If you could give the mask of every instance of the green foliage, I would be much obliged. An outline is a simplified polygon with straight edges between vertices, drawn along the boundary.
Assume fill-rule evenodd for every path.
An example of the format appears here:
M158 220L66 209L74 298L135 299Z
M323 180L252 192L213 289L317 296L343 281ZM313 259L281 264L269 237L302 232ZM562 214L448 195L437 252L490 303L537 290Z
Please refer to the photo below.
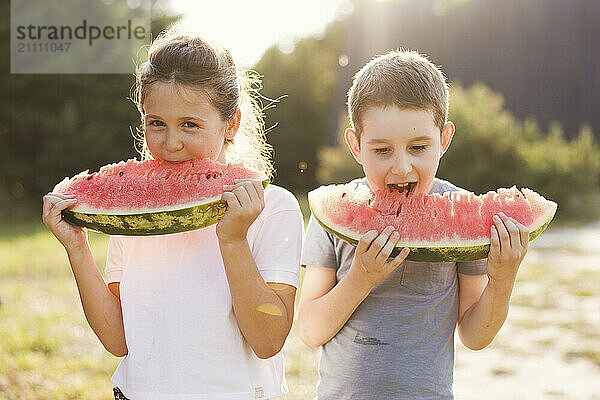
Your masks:
M591 133L591 128L584 126L577 137L570 141L566 140L561 126L557 123L551 123L545 135L533 120L528 120L523 123L515 119L508 111L504 110L502 97L482 85L474 85L466 91L456 84L452 89L450 119L456 123L457 131L450 150L443 158L440 164L440 176L476 192L484 192L502 186L530 187L560 204L559 213L573 215L587 212L579 207L582 200L597 193L600 176L600 150Z
M254 69L264 76L262 95L275 99L283 96L275 108L266 111L267 126L277 125L269 132L267 139L274 149L274 163L276 170L276 181L290 188L301 190L314 185L317 161L317 151L322 142L329 120L333 91L337 80L339 67L338 62L339 51L342 41L345 23L341 22L333 22L328 28L325 35L321 38L314 37L301 39L296 43L292 52L287 54L276 46L267 50Z
M460 85L452 85L450 119L456 124L456 132L451 146L440 162L438 176L477 193L483 193L501 187L528 187L559 203L559 214L571 216L589 214L589 203L597 200L600 177L600 151L589 126L582 127L578 136L567 142L559 123L551 123L547 133L543 133L535 121L529 118L523 122L516 120L511 113L504 109L502 97L480 83L464 90ZM362 172L359 165L353 159L343 142L336 147L321 149L319 153L319 179L322 183L343 182L359 176Z
M0 118L0 205L4 210L17 203L21 209L24 204L34 202L39 207L39 196L49 191L65 176L71 176L84 169L94 170L104 164L137 156L130 131L139 125L139 114L134 104L128 99L134 80L133 74L10 74L8 65L10 40L0 42L0 49L6 56L3 62L0 80L3 89L0 99L0 106L5 112ZM153 36L170 23L174 21L175 17L160 15L152 21ZM0 20L0 33L9 38L9 11L7 1L2 7L4 17ZM144 52L140 51L138 56L143 57Z
M316 177L321 184L340 183L344 183L355 178L363 175L362 167L354 159L347 146L344 139L344 131L346 127L350 126L350 122L345 113L339 117L340 123L337 125L341 128L338 137L338 145L334 147L325 146L320 148L318 152L318 160L319 166Z

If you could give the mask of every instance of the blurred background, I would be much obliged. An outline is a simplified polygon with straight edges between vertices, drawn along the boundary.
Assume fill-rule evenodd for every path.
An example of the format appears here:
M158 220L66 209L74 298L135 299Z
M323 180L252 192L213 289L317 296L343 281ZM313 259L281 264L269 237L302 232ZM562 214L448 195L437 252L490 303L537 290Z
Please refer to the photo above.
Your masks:
M190 30L223 43L241 63L263 75L264 107L279 99L265 111L269 142L274 146L275 183L295 192L307 217L305 192L321 184L344 182L361 175L360 168L349 155L340 137L348 122L345 112L346 94L354 74L373 56L397 48L412 49L427 55L448 77L451 92L450 118L458 128L451 147L441 161L438 176L477 193L513 185L529 187L560 204L557 217L546 233L532 245L520 273L507 324L489 349L471 353L457 342L455 388L457 399L481 399L481 389L486 388L486 398L571 399L600 399L600 107L600 2L593 0L367 0L293 1L257 0L252 2L152 1L152 36L177 20ZM0 166L0 399L110 399L110 376L118 361L103 350L84 320L63 249L40 224L40 198L65 176L123 159L138 157L133 140L141 121L134 105L128 98L134 81L132 74L10 74L10 2L0 3L1 68ZM285 349L291 399L309 399L313 396L319 352L300 344L293 330ZM90 240L100 269L104 267L107 236L91 233Z

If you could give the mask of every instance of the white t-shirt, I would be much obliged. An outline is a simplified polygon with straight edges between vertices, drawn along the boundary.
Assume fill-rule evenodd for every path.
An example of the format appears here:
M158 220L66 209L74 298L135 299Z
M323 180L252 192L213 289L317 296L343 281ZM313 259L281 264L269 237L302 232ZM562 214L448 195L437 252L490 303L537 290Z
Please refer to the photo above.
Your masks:
M266 399L284 395L287 391L282 352L266 360L258 358L241 334L232 307L232 301L214 226L197 230L169 235L138 237L112 236L109 245L106 270L107 282L119 282L125 334L128 351L112 377L113 381L130 400L209 399L213 400ZM265 208L249 229L247 237L253 257L264 280L298 286L303 229L302 216L296 199L291 193L280 187L269 185L265 191Z

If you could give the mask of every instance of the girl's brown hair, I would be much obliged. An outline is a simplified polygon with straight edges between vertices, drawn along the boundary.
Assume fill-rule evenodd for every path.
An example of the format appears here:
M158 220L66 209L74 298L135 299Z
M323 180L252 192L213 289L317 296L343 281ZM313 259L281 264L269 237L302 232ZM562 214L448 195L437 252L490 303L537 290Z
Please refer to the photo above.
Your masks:
M240 162L263 171L270 175L272 170L271 155L271 147L265 141L263 115L257 97L260 86L260 80L257 74L237 67L230 53L225 49L216 47L199 37L180 34L175 27L160 34L152 43L148 50L148 60L137 68L133 99L137 106L143 121L143 103L149 87L155 82L174 83L203 92L225 122L234 116L237 109L241 110L241 121L239 129L234 139L226 140L224 145L225 157L228 162ZM138 150L144 159L151 158L144 139L142 130L138 142Z

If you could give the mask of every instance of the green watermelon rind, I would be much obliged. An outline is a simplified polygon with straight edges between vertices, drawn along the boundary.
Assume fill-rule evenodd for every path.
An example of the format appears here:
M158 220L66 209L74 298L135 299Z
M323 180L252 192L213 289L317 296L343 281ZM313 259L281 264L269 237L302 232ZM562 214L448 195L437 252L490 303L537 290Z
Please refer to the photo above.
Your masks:
M409 248L410 252L406 259L410 261L425 262L461 262L472 261L487 258L490 248L490 243L485 244L466 246L413 246L409 244L398 243L395 247L390 256L395 257L405 247ZM354 246L357 246L361 235L357 235L357 239L344 234L329 226L318 218L309 202L309 206L316 221L328 232L338 238ZM536 228L529 233L529 242L533 241L545 230L552 220L555 214L556 208L554 210L540 227Z
M127 214L113 214L86 212L79 212L66 209L62 211L62 217L69 223L111 235L146 236L179 233L207 227L218 223L225 214L228 206L219 200L198 204L193 206L176 209ZM262 182L265 189L269 183L269 180L265 178Z

